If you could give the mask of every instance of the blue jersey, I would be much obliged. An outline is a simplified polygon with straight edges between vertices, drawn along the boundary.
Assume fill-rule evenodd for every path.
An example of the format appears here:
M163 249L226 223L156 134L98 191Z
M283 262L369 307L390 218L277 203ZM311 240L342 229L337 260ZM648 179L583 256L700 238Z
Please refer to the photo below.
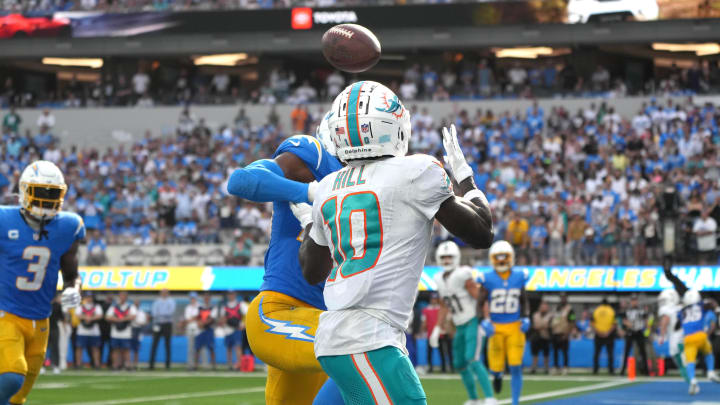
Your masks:
M511 269L509 277L505 280L494 270L482 273L478 276L478 282L486 289L488 296L488 303L490 311L490 321L497 323L509 323L521 320L520 301L521 293L528 278L528 274L527 270L518 271Z
M310 285L303 277L298 258L298 251L303 237L301 226L291 211L287 202L274 202L271 235L269 246L265 256L265 271L260 291L270 290L288 295L320 309L325 309L323 294L324 283ZM288 152L297 156L302 160L318 181L327 175L342 168L340 162L323 148L316 138L304 135L295 135L285 140L274 153L273 158L283 153Z
M57 291L61 257L70 249L74 242L85 237L85 228L81 218L73 213L61 212L45 225L46 237L38 238L37 232L26 223L20 212L20 207L0 206L0 310L8 312L23 318L38 320L48 318L51 312L51 302Z
M679 314L681 321L684 335L688 336L698 332L703 332L705 324L703 309L701 304L695 304L683 308Z

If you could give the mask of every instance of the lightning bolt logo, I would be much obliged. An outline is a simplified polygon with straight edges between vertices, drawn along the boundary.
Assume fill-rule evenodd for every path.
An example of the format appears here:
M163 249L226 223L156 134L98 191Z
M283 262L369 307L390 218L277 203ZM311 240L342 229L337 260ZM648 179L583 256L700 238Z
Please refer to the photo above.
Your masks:
M309 342L314 342L314 338L315 337L305 332L311 327L300 325L295 325L290 321L279 320L266 317L263 312L262 307L264 296L258 306L258 310L261 321L270 327L264 332L285 336L286 339L297 340Z

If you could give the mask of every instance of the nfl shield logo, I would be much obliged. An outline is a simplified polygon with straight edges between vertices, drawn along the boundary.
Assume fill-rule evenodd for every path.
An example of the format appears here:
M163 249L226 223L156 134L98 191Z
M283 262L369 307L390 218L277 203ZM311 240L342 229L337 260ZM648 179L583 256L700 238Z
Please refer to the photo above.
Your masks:
M367 124L362 124L361 127L361 132L366 133L369 131L369 124L365 123Z

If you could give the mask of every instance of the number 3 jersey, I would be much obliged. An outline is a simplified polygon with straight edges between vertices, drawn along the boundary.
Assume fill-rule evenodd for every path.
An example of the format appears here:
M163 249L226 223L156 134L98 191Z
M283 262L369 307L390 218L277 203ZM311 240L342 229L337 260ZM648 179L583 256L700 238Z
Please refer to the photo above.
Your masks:
M309 235L317 244L330 247L334 264L324 288L324 298L328 311L321 315L315 341L315 356L356 354L392 345L405 352L404 331L409 325L419 282L430 243L433 219L441 204L453 195L451 182L439 162L427 155L413 155L352 164L337 173L327 176L320 182L313 207L314 224Z
M5 311L26 319L38 320L48 318L51 312L51 301L56 294L61 257L68 251L74 242L85 237L85 228L82 220L77 214L66 212L59 212L51 221L47 222L44 228L47 233L45 237L40 238L35 230L30 227L22 216L20 207L0 206L0 311Z
M473 280L472 268L463 266L448 272L440 272L435 274L434 279L436 283L439 295L451 312L452 320L457 327L464 324L476 317L476 300L471 296L466 287L467 280Z
M527 270L518 271L511 269L508 277L504 278L497 272L493 270L479 274L478 281L487 291L490 316L490 320L494 323L510 323L515 322L521 319L520 306L520 296L522 291L529 276Z

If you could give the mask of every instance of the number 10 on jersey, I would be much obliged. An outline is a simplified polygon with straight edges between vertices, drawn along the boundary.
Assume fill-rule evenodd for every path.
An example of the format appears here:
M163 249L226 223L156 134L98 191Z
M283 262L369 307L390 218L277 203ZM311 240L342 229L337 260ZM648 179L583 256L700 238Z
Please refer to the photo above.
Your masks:
M377 195L370 191L347 194L338 205L338 196L331 197L322 204L321 211L325 224L329 229L333 247L332 252L333 258L337 264L332 270L328 279L330 282L335 280L339 271L342 278L350 277L371 269L376 265L382 250L383 238L383 230L380 205Z

